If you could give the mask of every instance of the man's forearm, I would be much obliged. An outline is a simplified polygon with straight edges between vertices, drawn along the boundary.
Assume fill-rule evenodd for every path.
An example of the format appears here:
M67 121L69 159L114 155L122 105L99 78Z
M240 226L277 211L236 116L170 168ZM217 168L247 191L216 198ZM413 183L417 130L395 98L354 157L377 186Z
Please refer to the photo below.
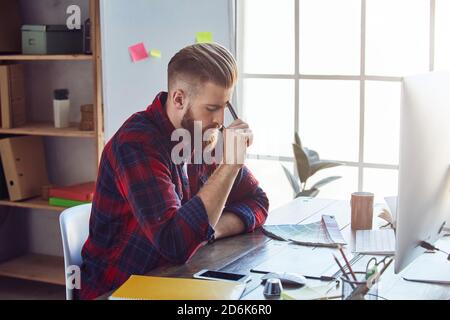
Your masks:
M229 212L224 212L221 216L215 228L215 238L218 239L224 238L235 235L243 233L245 230L245 226L243 222L236 214Z
M217 224L224 208L227 199L229 195L236 177L239 172L240 168L239 166L231 165L219 165L213 174L209 178L197 195L202 200L209 218L210 225L214 228Z

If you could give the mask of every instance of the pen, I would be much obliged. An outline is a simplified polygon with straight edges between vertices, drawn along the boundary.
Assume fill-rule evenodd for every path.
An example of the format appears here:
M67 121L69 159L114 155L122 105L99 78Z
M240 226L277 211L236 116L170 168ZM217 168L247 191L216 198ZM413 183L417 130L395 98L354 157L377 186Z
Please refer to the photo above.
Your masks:
M313 280L317 280L324 281L328 282L337 280L336 278L329 276L312 276L304 275L305 278ZM254 270L254 269L249 270L254 273L265 274L271 273L270 272Z
M237 120L238 118L238 116L230 102L229 103L228 101L227 106L234 120Z
M238 120L238 118L237 114L234 109L230 102L227 102L227 107L231 114L233 118L233 120ZM218 129L222 132L225 128L223 125Z
M304 277L308 279L317 280L328 282L334 281L338 280L336 278L329 276L311 276L305 275Z
M356 280L357 282L357 279L355 275L347 258L341 246L339 246L339 250L344 259L345 262L355 282Z
M228 101L227 106L234 120L238 120L239 118L231 103L229 102ZM223 131L224 127L222 126L220 129L220 131ZM247 141L247 146L249 146L249 141Z

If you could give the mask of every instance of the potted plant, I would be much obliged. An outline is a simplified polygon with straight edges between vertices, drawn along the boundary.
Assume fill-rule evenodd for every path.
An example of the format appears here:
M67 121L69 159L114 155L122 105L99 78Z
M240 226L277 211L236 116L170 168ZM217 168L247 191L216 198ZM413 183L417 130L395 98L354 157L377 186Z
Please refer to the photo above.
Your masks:
M320 180L307 189L307 180L319 171L325 169L343 165L343 163L332 161L320 160L319 154L316 151L303 147L297 131L295 134L295 143L293 143L293 151L294 151L296 174L292 174L286 167L282 165L284 171L294 192L295 198L300 197L316 197L320 191L321 187L333 181L340 179L342 176L331 176Z

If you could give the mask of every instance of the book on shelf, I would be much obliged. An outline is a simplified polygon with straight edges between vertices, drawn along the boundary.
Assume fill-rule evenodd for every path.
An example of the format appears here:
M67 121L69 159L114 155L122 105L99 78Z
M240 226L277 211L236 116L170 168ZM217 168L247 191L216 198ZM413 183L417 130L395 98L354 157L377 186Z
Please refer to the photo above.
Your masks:
M49 200L49 205L54 206L69 208L72 207L89 203L91 202L86 202L73 200L67 199L58 198L50 197Z
M84 202L92 202L94 194L95 188L95 182L89 182L85 183L79 184L63 187L54 187L50 188L49 193L49 197L64 199L77 201Z
M1 126L2 128L7 129L23 126L27 120L26 113L25 90L24 66L20 64L8 64L4 65L0 65L0 84Z

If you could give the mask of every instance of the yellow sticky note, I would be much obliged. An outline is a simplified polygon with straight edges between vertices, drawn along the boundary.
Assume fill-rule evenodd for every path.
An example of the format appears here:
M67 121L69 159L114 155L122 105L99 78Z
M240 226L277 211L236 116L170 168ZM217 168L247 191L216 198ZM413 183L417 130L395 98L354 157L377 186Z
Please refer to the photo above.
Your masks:
M156 49L152 49L149 53L151 54L149 55L153 57L160 58L161 56L161 51Z
M212 32L197 32L196 35L196 39L197 43L209 43L213 42L213 37Z

